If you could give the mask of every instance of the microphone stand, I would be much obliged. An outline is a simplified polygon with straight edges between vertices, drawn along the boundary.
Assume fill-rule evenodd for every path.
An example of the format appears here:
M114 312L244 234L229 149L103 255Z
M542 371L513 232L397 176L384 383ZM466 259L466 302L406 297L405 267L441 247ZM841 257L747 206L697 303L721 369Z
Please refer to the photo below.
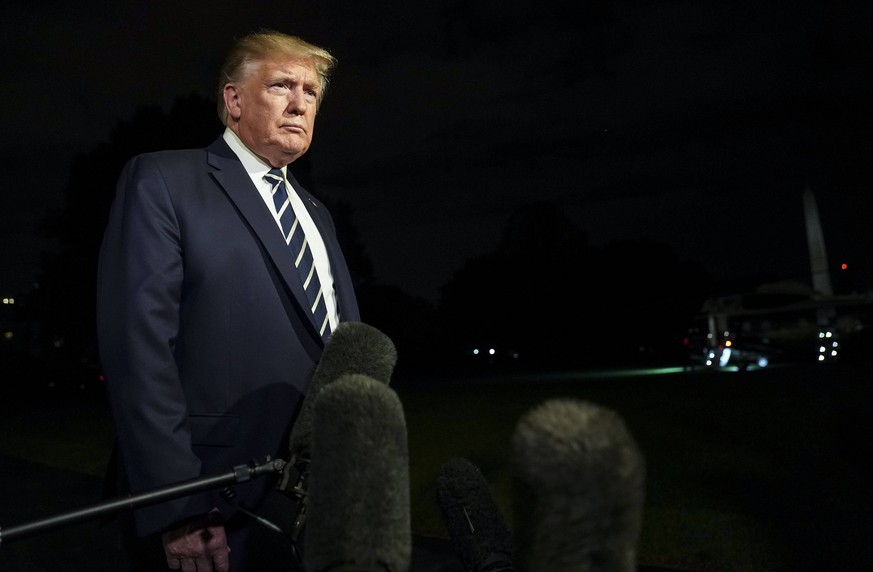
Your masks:
M293 454L281 470L283 474L277 486L279 490L296 502L296 510L291 528L288 534L291 541L293 555L302 569L302 555L300 549L300 536L306 522L307 510L307 503L308 481L310 461L308 448Z
M261 463L254 461L233 467L229 472L209 476L199 477L136 494L128 497L122 497L81 509L11 527L0 527L0 545L40 533L100 517L104 515L124 510L137 508L207 490L246 482L254 478L270 474L280 473L284 469L285 461L281 459L272 460L269 456Z

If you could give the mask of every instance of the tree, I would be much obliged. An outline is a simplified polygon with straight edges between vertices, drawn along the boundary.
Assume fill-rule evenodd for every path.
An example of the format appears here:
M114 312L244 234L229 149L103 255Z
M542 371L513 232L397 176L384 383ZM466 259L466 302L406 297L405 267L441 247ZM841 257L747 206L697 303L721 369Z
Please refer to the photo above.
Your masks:
M518 354L518 365L553 368L628 363L662 358L683 335L709 289L709 278L699 266L678 261L668 245L653 241L618 241L600 250L590 244L588 234L577 228L556 205L534 202L513 212L497 251L468 261L441 290L440 313L445 332L451 332L455 354L461 354L477 346L493 348L498 352Z
M39 226L40 233L59 242L57 249L43 253L37 278L38 287L34 290L30 304L39 325L38 346L40 353L49 352L67 359L96 360L95 296L97 256L118 176L127 160L138 153L170 148L201 147L210 142L221 127L215 112L215 104L196 95L177 98L168 114L156 105L139 108L131 120L118 122L107 141L74 159L69 180L64 189L64 207L46 214Z
M559 208L551 204L538 202L522 207L512 214L497 251L468 261L442 289L440 308L446 331L452 333L457 353L478 346L491 348L523 363L533 363L562 361L564 355L575 347L579 309L574 300L584 299L589 283L584 277L593 253L586 234L577 229Z

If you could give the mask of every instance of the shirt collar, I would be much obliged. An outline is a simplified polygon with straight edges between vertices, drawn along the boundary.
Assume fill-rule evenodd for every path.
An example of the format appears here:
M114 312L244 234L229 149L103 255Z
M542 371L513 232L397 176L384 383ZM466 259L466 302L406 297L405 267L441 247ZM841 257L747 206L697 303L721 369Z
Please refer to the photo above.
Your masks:
M261 180L263 177L272 167L266 163L245 146L237 134L227 127L223 134L223 138L228 145L240 160L244 168L253 180ZM286 179L286 167L282 167L281 170Z

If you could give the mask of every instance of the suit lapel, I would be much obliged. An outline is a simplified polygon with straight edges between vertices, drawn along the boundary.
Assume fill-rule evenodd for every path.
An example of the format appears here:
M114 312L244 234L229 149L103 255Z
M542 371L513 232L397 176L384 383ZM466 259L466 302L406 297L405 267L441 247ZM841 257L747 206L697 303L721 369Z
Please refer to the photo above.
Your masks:
M230 199L257 239L276 270L287 291L291 294L300 316L310 316L310 312L304 312L308 305L305 292L299 278L294 269L290 250L283 239L272 214L268 212L263 200L236 156L220 137L208 149L208 163L215 169L211 174L217 183ZM321 340L310 317L304 320L307 326L307 332L314 338Z

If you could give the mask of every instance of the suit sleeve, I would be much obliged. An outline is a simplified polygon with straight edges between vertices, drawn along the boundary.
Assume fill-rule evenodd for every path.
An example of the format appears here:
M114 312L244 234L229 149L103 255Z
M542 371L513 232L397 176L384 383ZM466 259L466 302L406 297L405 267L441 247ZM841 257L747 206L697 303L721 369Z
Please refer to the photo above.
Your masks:
M169 184L155 158L145 155L131 160L122 172L102 244L98 269L97 312L98 341L111 409L116 428L121 461L131 492L135 493L200 476L201 463L192 451L184 388L174 356L184 281L184 252L177 215L171 196ZM202 494L135 510L137 532L142 535L158 532L178 522L207 512L214 502L208 495Z

